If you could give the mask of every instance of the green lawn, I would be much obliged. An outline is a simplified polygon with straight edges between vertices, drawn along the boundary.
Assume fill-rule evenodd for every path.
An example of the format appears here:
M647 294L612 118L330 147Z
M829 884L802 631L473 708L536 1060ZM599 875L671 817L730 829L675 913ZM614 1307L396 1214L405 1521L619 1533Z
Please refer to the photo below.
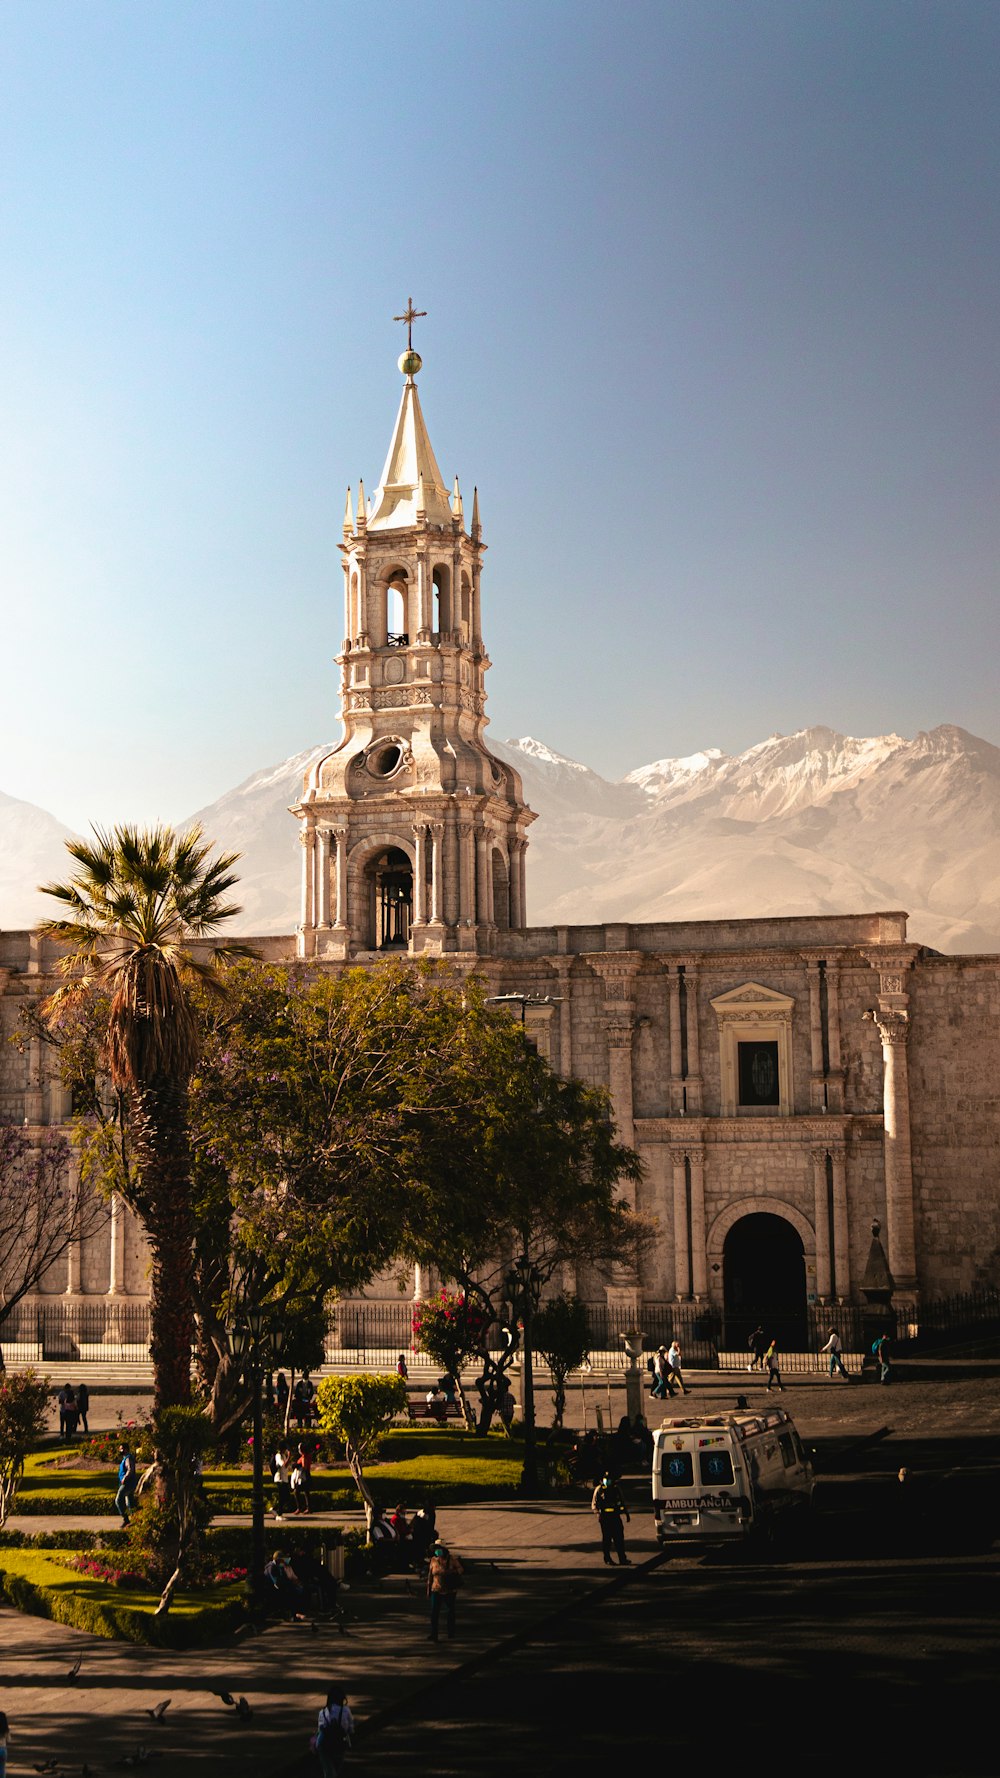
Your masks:
M457 1426L429 1429L404 1427L391 1429L383 1438L379 1460L367 1470L374 1495L384 1507L402 1500L412 1505L429 1492L441 1503L471 1502L510 1493L517 1487L523 1455L521 1440L492 1433L484 1440ZM48 1445L29 1456L14 1508L15 1515L101 1515L113 1512L118 1473L114 1467L95 1469L53 1467L53 1459L63 1451ZM208 1499L218 1513L250 1512L252 1479L249 1470L207 1470L203 1479ZM313 1471L313 1505L318 1510L345 1510L357 1505L357 1495L345 1464L329 1468L319 1467Z

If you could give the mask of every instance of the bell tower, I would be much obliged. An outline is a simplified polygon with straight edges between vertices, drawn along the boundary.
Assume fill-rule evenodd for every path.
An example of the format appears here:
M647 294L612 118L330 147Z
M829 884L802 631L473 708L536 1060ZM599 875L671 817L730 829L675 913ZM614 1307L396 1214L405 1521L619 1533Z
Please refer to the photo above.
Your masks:
M525 927L525 830L535 815L525 806L519 773L493 757L484 743L487 657L482 639L480 593L483 545L477 493L468 531L457 476L449 496L431 446L415 382L423 362L412 346L413 300L407 306L408 347L398 360L404 379L402 397L381 480L369 503L359 483L356 513L348 490L342 543L345 595L345 637L340 654L342 741L306 773L300 801L292 811L302 822L303 871L299 954L304 957L361 958L402 953L491 955L505 932Z

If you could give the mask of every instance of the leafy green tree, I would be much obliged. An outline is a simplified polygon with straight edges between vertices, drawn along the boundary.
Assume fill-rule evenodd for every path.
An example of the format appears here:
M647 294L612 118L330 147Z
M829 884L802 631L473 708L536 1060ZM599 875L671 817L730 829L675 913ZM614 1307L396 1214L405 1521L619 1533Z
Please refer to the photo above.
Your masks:
M405 1381L398 1376L361 1373L347 1376L329 1376L321 1381L317 1393L320 1430L344 1444L347 1462L364 1505L367 1526L370 1531L375 1504L364 1475L364 1462L377 1453L380 1437L398 1415L406 1412L408 1399Z
M562 1293L541 1304L534 1317L533 1331L535 1347L549 1368L553 1384L554 1428L562 1429L566 1400L566 1381L568 1374L584 1362L589 1352L589 1333L586 1306L576 1295Z
M188 1089L199 1051L199 1029L188 986L193 981L212 982L227 947L212 947L205 960L192 951L189 940L207 936L240 911L224 898L235 883L233 854L212 859L198 827L180 836L167 829L120 827L108 832L95 829L93 842L66 842L78 869L67 882L47 884L42 891L62 903L66 917L43 922L39 930L65 947L59 968L71 981L48 1002L48 1020L57 1024L64 1006L103 989L107 994L107 1023L101 1035L101 1060L126 1106L132 1166L118 1179L146 1227L151 1249L151 1351L156 1409L191 1401L190 1357L194 1330L192 1291L193 1222L188 1129Z
M0 1373L0 1528L4 1525L12 1507L23 1473L25 1460L33 1445L46 1430L50 1397L49 1379L40 1380L31 1369L18 1374Z

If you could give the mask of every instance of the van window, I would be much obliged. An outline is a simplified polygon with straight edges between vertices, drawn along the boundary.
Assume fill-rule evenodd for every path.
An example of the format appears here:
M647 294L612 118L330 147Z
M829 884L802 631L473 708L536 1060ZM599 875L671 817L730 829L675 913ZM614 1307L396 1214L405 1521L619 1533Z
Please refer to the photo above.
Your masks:
M734 1479L733 1465L728 1450L702 1452L699 1457L701 1478L703 1484L718 1486L732 1483Z
M663 1452L661 1459L661 1485L666 1488L690 1488L693 1484L693 1465L692 1454L688 1451Z
M778 1442L783 1464L786 1468L794 1466L797 1460L792 1433L787 1432L779 1435Z

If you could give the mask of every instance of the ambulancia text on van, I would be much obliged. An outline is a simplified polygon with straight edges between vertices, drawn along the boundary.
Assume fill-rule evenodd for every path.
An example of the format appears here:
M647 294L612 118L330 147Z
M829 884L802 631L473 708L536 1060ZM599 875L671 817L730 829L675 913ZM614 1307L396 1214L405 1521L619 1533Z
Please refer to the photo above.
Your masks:
M790 1415L782 1408L758 1412L736 1412L665 1419L654 1435L652 1471L652 1499L658 1539L664 1545L685 1540L725 1542L769 1529L779 1517L810 1505L814 1483L812 1469Z

